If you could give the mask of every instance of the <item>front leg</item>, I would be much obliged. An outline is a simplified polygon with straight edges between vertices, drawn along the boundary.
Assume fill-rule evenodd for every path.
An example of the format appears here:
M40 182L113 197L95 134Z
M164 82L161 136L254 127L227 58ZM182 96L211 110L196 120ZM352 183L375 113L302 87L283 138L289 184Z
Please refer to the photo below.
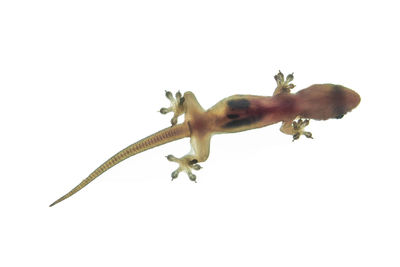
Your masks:
M281 125L280 131L286 134L294 136L292 141L298 140L302 134L308 138L313 138L311 132L304 131L304 128L309 125L309 119L304 120L300 118L298 120L288 121L283 122L282 127Z
M296 86L292 83L291 82L293 81L294 77L293 73L288 75L287 76L285 80L283 73L280 70L277 75L274 76L275 81L276 79L277 86L273 94L275 97L275 95L284 93L285 94L292 92L290 91Z
M294 136L292 141L299 139L302 134L308 138L313 138L311 133L303 130L309 123L309 119L304 120L298 117L283 122L280 131L286 134ZM295 85L291 83L293 81L294 77L293 73L286 76L286 79L280 70L277 75L273 76L277 83L277 86L273 94L274 96L280 94L290 94Z

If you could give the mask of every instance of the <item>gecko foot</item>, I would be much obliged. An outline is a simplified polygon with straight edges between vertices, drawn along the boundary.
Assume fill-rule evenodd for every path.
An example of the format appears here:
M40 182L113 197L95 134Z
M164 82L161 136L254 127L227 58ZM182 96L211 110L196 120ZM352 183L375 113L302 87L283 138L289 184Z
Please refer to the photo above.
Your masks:
M279 73L277 75L273 76L277 83L277 87L275 90L274 96L275 94L286 93L290 93L290 90L294 88L295 86L295 85L291 83L293 81L294 77L293 73L286 76L286 79L285 79L283 74L280 70Z
M178 163L179 165L178 169L177 169L171 174L172 180L176 179L178 177L179 173L183 171L187 173L188 176L191 181L196 182L196 175L195 175L191 172L192 168L194 170L200 170L201 166L198 164L196 159L191 159L191 157L186 156L181 158L177 158L173 155L169 155L165 157L170 161Z
M171 104L169 108L161 108L160 111L161 114L166 114L170 112L174 113L173 117L171 120L171 124L173 125L177 124L177 121L178 117L184 113L184 108L183 104L185 99L184 98L179 91L175 94L175 99L173 95L170 91L166 91L165 93L166 97L170 100Z
M301 118L296 122L297 121L293 121L292 125L295 132L294 136L293 134L293 140L291 141L294 141L300 138L301 135L303 135L309 138L313 139L312 134L313 133L304 131L304 128L309 125L309 119L302 120Z

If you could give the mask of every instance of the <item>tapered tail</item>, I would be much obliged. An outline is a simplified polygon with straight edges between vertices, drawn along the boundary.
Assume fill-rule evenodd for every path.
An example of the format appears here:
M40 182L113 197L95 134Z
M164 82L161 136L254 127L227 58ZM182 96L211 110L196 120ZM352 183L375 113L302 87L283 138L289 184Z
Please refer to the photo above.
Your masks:
M186 137L190 137L190 129L188 123L183 123L178 125L164 129L137 142L127 147L113 156L105 162L95 170L85 179L79 184L75 187L69 192L60 198L50 205L51 207L75 194L103 173L112 167L126 159L132 156L152 148Z

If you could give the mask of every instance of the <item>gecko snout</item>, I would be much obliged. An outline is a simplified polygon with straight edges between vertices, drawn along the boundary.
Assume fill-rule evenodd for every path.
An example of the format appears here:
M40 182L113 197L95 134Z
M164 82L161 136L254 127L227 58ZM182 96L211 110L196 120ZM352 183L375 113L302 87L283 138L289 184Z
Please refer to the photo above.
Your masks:
M300 113L303 117L319 120L325 120L331 118L341 118L348 112L355 108L360 102L360 96L354 91L341 85L329 84L316 84L300 91L296 94L299 98L298 102L301 109L302 109Z
M341 86L335 86L333 89L333 94L336 101L337 108L335 110L337 113L335 117L338 119L342 118L345 114L353 109L358 106L361 100L360 95L354 91L348 88Z

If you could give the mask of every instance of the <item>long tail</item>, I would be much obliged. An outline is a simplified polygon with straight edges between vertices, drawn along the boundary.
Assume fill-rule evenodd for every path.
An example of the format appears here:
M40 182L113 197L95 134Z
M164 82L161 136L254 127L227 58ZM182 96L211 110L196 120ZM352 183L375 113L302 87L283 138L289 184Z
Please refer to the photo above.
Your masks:
M137 142L127 147L113 156L101 165L96 169L85 179L79 184L66 194L60 198L50 205L51 207L75 194L103 173L112 167L126 159L132 156L147 150L161 145L167 143L186 137L190 137L190 129L188 123L183 123L178 125L164 129Z

